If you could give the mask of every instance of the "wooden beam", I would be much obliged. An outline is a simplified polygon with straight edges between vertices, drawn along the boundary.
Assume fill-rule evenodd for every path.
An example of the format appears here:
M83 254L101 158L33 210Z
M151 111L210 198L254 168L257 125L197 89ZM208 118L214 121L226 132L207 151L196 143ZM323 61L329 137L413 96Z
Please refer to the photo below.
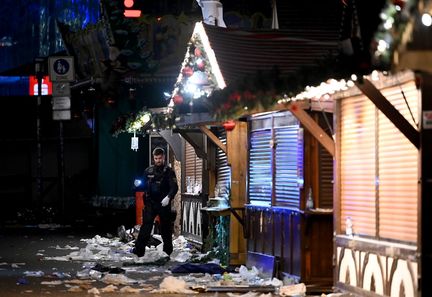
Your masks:
M289 105L289 109L293 114L312 135L317 139L330 154L334 157L335 155L335 145L334 141L314 120L309 114L300 107L294 103Z
M222 150L226 153L225 154L227 153L226 145L222 143L218 137L209 129L205 126L204 125L200 125L199 128L208 138Z
M356 85L375 105L400 131L418 150L420 146L420 132L415 129L406 119L385 97L368 79L363 79L363 82L356 81Z
M187 130L179 129L176 131L181 135L182 135L185 140L191 144L195 151L196 155L204 160L207 160L207 154L204 147L203 136L201 132L196 133L196 132L188 132Z

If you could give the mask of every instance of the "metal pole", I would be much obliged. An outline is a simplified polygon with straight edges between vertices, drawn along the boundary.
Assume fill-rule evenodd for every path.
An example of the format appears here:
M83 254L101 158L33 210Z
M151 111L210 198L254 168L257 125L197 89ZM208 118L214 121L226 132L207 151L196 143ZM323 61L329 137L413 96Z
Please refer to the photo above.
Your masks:
M64 155L64 148L63 121L59 121L59 137L58 158L58 175L59 181L58 185L59 185L58 191L61 205L60 205L62 217L64 217L65 213L65 176Z
M36 110L36 180L37 200L38 206L42 207L43 198L42 195L43 191L42 172L42 151L41 138L40 115L40 109L42 96L42 92L43 64L41 64L45 61L41 58L36 59L35 69L38 85L38 90Z

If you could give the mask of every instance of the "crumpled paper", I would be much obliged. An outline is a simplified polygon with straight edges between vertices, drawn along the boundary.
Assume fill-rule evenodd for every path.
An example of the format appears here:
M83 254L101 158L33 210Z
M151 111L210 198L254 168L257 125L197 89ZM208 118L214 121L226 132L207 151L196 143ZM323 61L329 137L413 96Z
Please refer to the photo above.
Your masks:
M149 292L152 293L161 293L163 294L174 293L195 294L199 293L189 289L185 281L181 279L171 276L167 276L169 277L164 278L160 285L159 284L159 289L156 289Z
M304 283L302 283L298 284L285 286L280 287L279 294L279 295L284 296L305 296L306 292L306 287Z

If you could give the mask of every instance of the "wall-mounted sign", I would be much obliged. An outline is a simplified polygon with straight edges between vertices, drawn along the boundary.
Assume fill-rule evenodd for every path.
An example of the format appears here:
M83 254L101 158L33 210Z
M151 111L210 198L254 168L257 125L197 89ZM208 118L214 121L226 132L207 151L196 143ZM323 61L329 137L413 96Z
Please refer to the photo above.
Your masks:
M423 129L432 129L432 111L423 111Z
M52 85L52 93L53 97L70 97L71 93L70 89L70 85L69 82L53 82Z
M53 120L70 120L71 118L71 111L69 110L53 110Z
M75 74L74 71L74 58L71 56L56 56L54 57L49 57L49 73L51 81L56 82L69 82L74 81Z
M124 0L124 5L126 9L124 11L124 16L128 18L133 18L140 17L141 15L141 10L131 9L129 8L132 8L134 4L134 0Z
M49 76L45 76L42 78L41 85L41 95L51 95L53 86L51 80L50 82ZM37 76L30 76L29 79L29 95L31 96L35 96L39 95L38 92L38 81L36 77Z
M52 109L55 110L63 110L70 109L71 105L71 102L70 97L53 97L52 104Z

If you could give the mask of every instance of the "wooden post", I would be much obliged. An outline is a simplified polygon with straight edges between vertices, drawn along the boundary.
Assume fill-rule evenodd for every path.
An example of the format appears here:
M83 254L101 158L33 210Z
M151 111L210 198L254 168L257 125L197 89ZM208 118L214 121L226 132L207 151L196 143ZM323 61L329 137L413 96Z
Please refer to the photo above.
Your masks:
M231 208L241 216L244 214L244 208L246 201L247 155L248 150L247 127L247 123L245 122L236 121L236 127L231 131L227 131L227 152L228 162L231 167L231 201L230 199ZM230 242L229 246L230 258L230 265L236 265L245 264L247 251L246 248L246 240L244 237L243 226L235 216L236 215L231 214L230 219Z

